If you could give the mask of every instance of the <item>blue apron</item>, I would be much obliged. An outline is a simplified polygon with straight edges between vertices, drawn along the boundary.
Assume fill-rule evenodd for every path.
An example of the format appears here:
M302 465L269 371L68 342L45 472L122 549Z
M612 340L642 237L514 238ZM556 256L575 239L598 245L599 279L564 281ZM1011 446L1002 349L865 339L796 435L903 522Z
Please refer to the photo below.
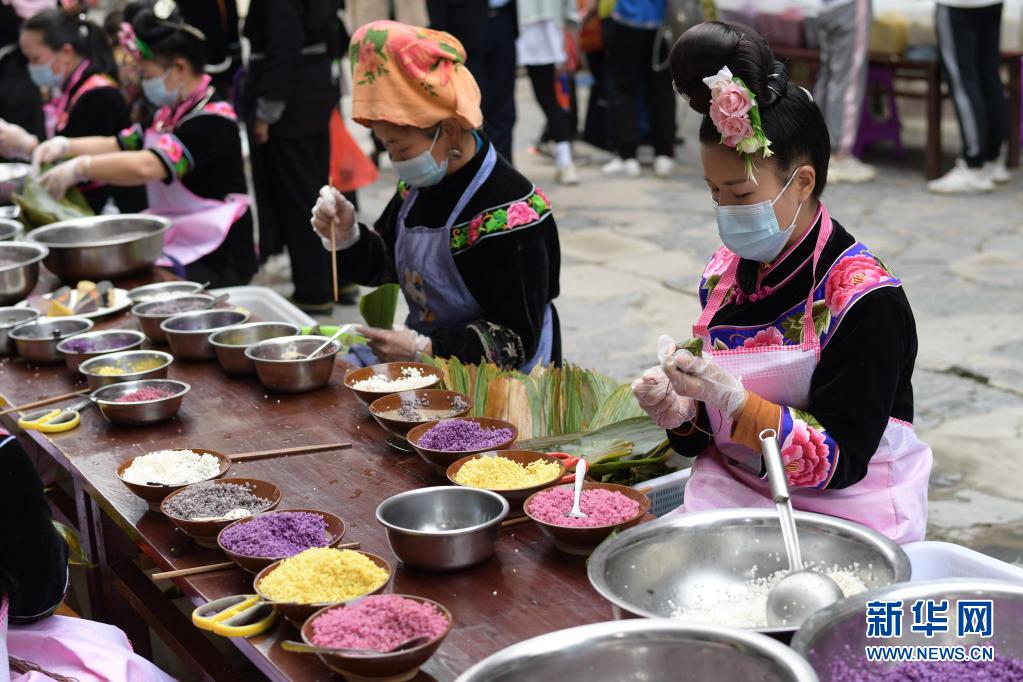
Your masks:
M421 334L428 335L439 327L464 326L484 316L484 311L468 289L458 270L450 247L451 231L465 207L490 176L496 164L497 155L491 144L478 172L462 195L449 216L443 229L418 226L409 228L405 221L418 196L418 189L412 188L402 204L398 218L395 257L396 274L409 307L405 325ZM549 303L545 310L542 330L534 356L519 369L527 373L536 365L550 363L553 340L552 310ZM359 358L365 360L363 352L356 352Z

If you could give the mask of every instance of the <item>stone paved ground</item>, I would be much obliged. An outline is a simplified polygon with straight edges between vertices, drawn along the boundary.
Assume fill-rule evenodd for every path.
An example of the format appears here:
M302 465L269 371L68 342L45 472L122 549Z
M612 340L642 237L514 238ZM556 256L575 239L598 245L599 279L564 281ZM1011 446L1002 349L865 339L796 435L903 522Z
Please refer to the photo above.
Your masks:
M1023 254L1023 180L1018 176L1010 185L987 197L937 198L925 192L919 149L923 138L919 119L905 120L905 139L911 150L904 160L891 159L881 149L871 159L879 164L880 180L869 185L828 187L825 198L832 214L860 239L872 247L902 277L916 315L920 345L915 381L917 429L935 451L936 463L932 478L929 538L954 541L1023 566ZM554 186L552 165L526 151L542 120L525 82L520 80L518 94L517 165L552 197L563 251L560 310L566 359L601 370L625 382L654 362L654 341L661 332L686 337L697 314L696 285L706 259L718 245L713 214L694 145L697 116L684 116L682 131L691 142L680 149L678 170L669 181L648 176L635 180L602 178L597 165L607 156L582 144L576 151L591 161L581 169L583 184L572 189ZM361 193L364 220L373 220L393 190L394 176L387 172L379 183ZM260 277L262 281L288 291L286 265L275 260ZM945 131L947 151L958 148L951 116ZM356 309L337 308L335 318L345 321L357 319Z

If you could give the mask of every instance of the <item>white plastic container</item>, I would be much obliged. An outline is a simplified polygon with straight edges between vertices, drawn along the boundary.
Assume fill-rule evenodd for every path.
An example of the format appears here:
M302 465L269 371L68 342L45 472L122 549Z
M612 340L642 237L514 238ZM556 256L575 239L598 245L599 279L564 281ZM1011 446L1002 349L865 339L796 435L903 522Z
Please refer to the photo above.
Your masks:
M651 501L650 514L660 517L682 505L685 485L691 474L691 467L633 485L635 489L643 491Z
M1023 568L1004 562L971 549L952 543L933 541L922 541L905 544L901 546L910 559L912 567L912 582L948 578L987 578L1023 584Z
M225 293L230 295L228 301L232 306L244 308L261 321L276 322L286 322L294 324L300 327L312 326L316 324L315 320L303 312L275 291L267 287L257 286L239 286L211 290L211 294L215 296Z

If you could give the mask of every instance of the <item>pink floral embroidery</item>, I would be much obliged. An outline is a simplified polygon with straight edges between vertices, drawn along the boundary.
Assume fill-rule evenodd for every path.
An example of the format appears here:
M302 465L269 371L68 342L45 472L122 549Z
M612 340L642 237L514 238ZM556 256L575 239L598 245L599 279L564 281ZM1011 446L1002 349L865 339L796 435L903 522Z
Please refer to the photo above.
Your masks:
M382 63L378 56L374 43L369 40L364 40L359 49L358 64L363 71L370 72L375 72Z
M770 327L760 331L753 337L746 339L743 344L743 348L755 348L775 346L780 346L784 344L784 336L776 327Z
M483 222L483 215L478 215L469 223L468 230L468 244L472 245L478 240L480 228Z
M232 106L228 102L220 101L207 103L203 108L203 112L219 115L233 120L237 120L237 116Z
M800 419L793 419L793 426L781 449L782 458L789 484L798 487L815 487L826 480L829 467L828 457L829 449L825 441L825 436Z
M551 207L551 203L546 194L538 187L534 187L534 194L538 195L539 197L543 199L544 203L547 207Z
M172 164L176 165L181 159L183 155L183 149L180 143L172 135L164 134L159 137L157 143L158 148L164 151Z
M525 202L520 201L512 204L508 207L507 212L508 217L507 222L508 229L523 225L528 224L539 219L537 212Z
M736 257L733 253L725 247L721 247L715 252L705 270L703 276L705 279L716 275L719 276L723 275L732 261Z
M888 272L873 258L864 254L858 254L841 260L830 272L825 288L825 301L833 316L841 313L856 294L875 285L892 279Z

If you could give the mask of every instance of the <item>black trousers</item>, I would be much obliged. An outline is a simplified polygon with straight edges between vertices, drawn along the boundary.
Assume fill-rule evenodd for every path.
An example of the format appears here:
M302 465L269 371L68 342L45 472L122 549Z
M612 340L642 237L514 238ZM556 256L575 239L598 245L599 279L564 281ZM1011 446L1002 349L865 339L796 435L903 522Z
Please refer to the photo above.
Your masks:
M332 298L332 281L329 255L309 224L311 210L316 201L320 187L327 182L329 170L330 142L328 131L300 137L275 136L272 128L269 140L263 146L250 139L253 180L257 203L260 234L260 253L263 260L287 247L295 289L294 298L300 302L313 304L329 302Z
M647 93L651 126L651 140L657 156L674 156L675 98L671 83L670 69L654 72L652 67L656 30L635 28L611 21L610 39L605 48L612 72L612 96L618 154L623 159L635 159L639 140L639 106L642 93Z
M556 83L557 73L554 64L527 65L527 72L537 101L544 113L547 125L546 132L554 142L560 142L569 141L572 137L570 130L570 114L559 105L556 95Z
M473 52L469 66L482 92L482 108L485 131L496 149L508 162L512 163L513 130L516 119L516 111L514 97L517 59L515 40L517 33L516 19L512 7L492 11L485 24L483 43L479 50Z
M1007 132L1007 102L1000 74L1000 28L1003 5L999 4L977 8L961 8L936 5L936 24L941 56L960 124L964 157L969 167L978 167L998 157Z

